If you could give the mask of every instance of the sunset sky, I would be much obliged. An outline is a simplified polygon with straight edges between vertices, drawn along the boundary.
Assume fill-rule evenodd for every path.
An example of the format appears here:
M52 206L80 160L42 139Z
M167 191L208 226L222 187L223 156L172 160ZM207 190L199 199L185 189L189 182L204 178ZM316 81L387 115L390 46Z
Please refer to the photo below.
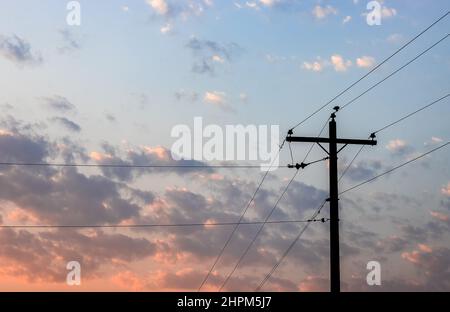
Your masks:
M202 117L205 124L224 125L280 125L281 135L362 76L449 10L448 0L382 0L382 25L368 26L366 0L251 0L247 1L191 0L81 0L81 26L69 26L66 21L68 0L17 0L0 2L0 163L58 163L77 164L173 165L171 128L182 123L193 127L194 117ZM12 225L108 225L236 222L265 174L258 168L163 168L115 168L0 165L0 291L196 291L230 234L234 226L206 226L128 229L124 228L7 228ZM450 151L448 147L340 197L342 291L450 291ZM338 113L338 136L364 139L374 131L449 93L450 49L448 37L410 65ZM341 191L450 141L450 102L449 98L378 134L378 146L365 148L340 182ZM314 222L310 226L262 289L268 291L329 291L329 223ZM254 291L305 224L301 223L268 224L223 290ZM447 35L450 24L449 15L371 75L294 131L296 135L316 136L336 105L343 105ZM305 220L328 196L328 163L320 161L300 172L280 202L271 220ZM217 291L255 234L260 225L240 225L202 290ZM245 216L246 221L264 221L296 169L279 168L268 175ZM367 263L374 260L381 264L382 286L366 285ZM78 261L81 265L82 285L66 286L67 262ZM340 170L346 166L360 147L347 147L339 157ZM294 162L301 162L310 145L292 144ZM287 145L282 149L280 165L287 165L291 160ZM315 146L307 161L324 158L324 152ZM323 206L322 217L328 217L328 205Z

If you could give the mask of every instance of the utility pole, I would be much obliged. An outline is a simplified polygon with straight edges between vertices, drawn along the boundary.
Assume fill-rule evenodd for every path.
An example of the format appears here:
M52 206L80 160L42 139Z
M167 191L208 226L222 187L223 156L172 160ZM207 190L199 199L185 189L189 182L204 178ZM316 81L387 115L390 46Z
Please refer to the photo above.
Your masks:
M369 145L373 146L377 144L374 133L371 135L369 140L349 139L337 138L336 123L336 112L340 109L337 105L334 109L336 111L331 114L329 125L329 138L315 137L293 137L293 130L289 130L286 140L288 142L311 142L316 143L328 154L329 160L329 174L330 192L328 200L330 205L330 291L333 293L340 293L340 265L339 242L339 225L338 170L337 159L338 161L338 153L344 149L348 145ZM329 144L329 150L327 151L320 143L325 143ZM345 144L338 150L337 144ZM305 164L297 164L296 167L301 167Z

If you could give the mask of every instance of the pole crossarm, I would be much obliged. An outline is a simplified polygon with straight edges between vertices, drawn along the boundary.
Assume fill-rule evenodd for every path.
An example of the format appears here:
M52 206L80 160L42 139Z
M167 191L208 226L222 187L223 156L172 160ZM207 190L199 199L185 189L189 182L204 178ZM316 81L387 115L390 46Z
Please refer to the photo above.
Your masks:
M291 136L287 136L286 139L287 142L302 142L323 143L331 143L330 138L314 137L303 137ZM373 146L377 145L377 141L375 140L348 139L338 138L334 140L337 144L358 145L369 145Z

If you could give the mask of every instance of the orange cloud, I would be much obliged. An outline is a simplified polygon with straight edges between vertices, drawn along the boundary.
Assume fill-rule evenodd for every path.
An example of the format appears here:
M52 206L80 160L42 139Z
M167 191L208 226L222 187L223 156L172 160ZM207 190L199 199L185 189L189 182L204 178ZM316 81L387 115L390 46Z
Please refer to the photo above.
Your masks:
M441 190L441 193L446 196L450 197L450 182L446 185L448 186L444 186Z

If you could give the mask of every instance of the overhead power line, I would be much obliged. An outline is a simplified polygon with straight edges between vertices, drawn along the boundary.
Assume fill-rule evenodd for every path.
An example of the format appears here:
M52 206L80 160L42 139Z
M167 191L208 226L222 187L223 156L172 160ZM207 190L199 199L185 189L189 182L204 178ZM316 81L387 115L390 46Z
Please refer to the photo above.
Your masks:
M450 142L446 142L446 143L414 158L393 168L387 171L373 177L365 181L355 185L339 193L339 195L341 195L355 189L360 187L377 179L396 170L405 166L422 158L432 153L445 147L450 144Z
M448 92L447 94L440 98L416 110L406 115L395 121L390 123L374 132L374 134L376 134L389 128L401 122L406 119L407 119L420 112L442 101L450 96L450 95Z
M252 240L245 250L243 254L242 253L239 259L222 284L219 289L219 292L223 289L240 264L247 254L255 242L257 238L263 229L265 224L264 222L263 222L257 232L254 236ZM277 200L275 204L267 216L266 215L265 221L268 221L278 206L279 203L284 196L287 191L299 172L298 168L292 177Z
M340 111L356 101L358 99L384 82L408 66L421 57L436 46L445 40L450 36L450 34L447 34L447 35L443 37L432 45L430 46L415 57L399 68L378 82L373 85L357 96L348 102L344 105L340 107Z
M402 117L397 120L386 125L374 132L370 136L375 135L401 122L428 108L429 108L438 103L442 101L450 96L450 94L447 94L442 97L416 110ZM339 181L344 177L347 172L351 167L364 148L365 147L364 145L360 147L360 148L342 173L339 179Z
M124 224L88 225L16 225L0 224L0 228L10 228L14 229L19 228L29 229L40 228L148 228L171 227L197 227L195 226L214 227L236 225L236 222L216 222L210 223L186 223L164 224L132 224L128 225ZM267 222L263 221L247 221L238 223L241 225L250 225L271 224L278 224L301 223L305 223L317 221L318 220L307 219L309 220L276 220Z
M439 18L430 25L406 43L376 66L356 81L339 93L334 97L316 110L294 126L290 129L293 130L308 120L321 111L330 104L340 97L349 90L367 77L400 52L416 40L449 15L450 11L447 11L444 15Z
M387 171L374 177L356 185L338 194L340 195L360 187L377 179L381 177L405 166L426 156L445 147L450 144L450 141L444 144L421 155L414 158ZM281 258L277 262L271 270L266 276L257 288L256 291L261 290L264 285L267 281L272 275L295 245L301 237L309 225L307 224L302 229L299 234L283 254ZM319 211L322 209L326 201L320 206ZM317 217L313 215L313 219Z
M255 191L247 204L242 212L238 221L222 247L219 252L218 256L215 259L212 265L205 276L197 290L197 291L201 291L202 287L204 286L212 272L216 266L223 254L225 250L231 241L240 224L244 218L250 206L254 200L261 187L268 175L270 168L264 174ZM286 140L284 140L280 146L276 156L274 160L279 156L280 152L284 145ZM272 161L271 168L274 162Z
M160 168L163 169L191 168L198 169L263 169L268 168L268 170L275 168L286 168L286 166L277 166L255 165L190 165L163 165L149 164L145 165L121 164L91 164L69 163L31 163L9 162L0 162L0 166L37 167L78 167L82 168L85 167L92 168L90 167L99 168L110 168L133 169L151 169L149 168L156 169Z
M255 290L257 292L261 290L264 285L270 278L284 259L296 244L299 240L308 227L310 223L307 223L301 230L297 236L280 258L265 277L258 286ZM317 208L311 217L311 219L315 219L320 213L322 209L326 203L326 200L324 200L321 205Z

